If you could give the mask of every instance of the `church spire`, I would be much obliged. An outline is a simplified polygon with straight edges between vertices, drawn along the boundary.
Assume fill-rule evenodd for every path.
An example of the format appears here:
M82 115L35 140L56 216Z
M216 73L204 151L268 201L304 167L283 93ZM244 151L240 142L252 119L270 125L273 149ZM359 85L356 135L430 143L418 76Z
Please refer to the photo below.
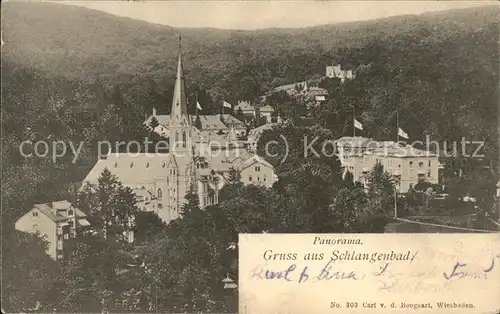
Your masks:
M179 51L176 80L174 89L174 93L171 111L171 119L181 124L188 122L187 101L185 83L183 69L182 59L181 40L181 36L179 36Z

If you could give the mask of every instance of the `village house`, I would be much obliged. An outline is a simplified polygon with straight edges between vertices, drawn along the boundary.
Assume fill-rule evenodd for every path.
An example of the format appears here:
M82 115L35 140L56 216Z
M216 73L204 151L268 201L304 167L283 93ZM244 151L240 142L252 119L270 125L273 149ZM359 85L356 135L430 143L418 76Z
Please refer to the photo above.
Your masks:
M87 215L67 201L63 200L50 203L40 204L36 204L27 212L16 221L15 225L15 229L23 232L32 233L37 233L44 238L48 243L47 254L56 260L61 260L64 256L64 242L70 238L74 238L88 227L90 226L90 222L86 219Z
M381 163L385 171L392 175L397 191L401 193L405 193L412 189L417 183L426 182L433 184L438 184L438 173L439 163L437 154L414 148L408 145L401 145L391 141L374 141L373 139L360 137L342 137L336 141L339 159L345 171L349 171L353 176L355 181L360 182L366 185L368 175L374 167L377 162Z
M258 109L258 110L260 117L265 117L267 122L270 123L271 121L272 114L274 113L274 109L269 105L266 105L259 108Z
M255 107L251 105L248 101L238 101L238 103L234 108L234 113L237 114L241 109L242 114L246 116L251 116L255 117L256 113L255 111Z
M238 166L237 166L240 172L241 180L245 185L250 185L250 184L263 186L267 187L271 187L278 179L274 171L274 167L269 163L257 155L255 155L250 158L245 159L242 161L237 161Z
M220 115L222 120L225 125L229 128L230 132L234 132L236 135L238 137L246 135L247 128L246 124L233 116L229 114L222 114L224 115Z

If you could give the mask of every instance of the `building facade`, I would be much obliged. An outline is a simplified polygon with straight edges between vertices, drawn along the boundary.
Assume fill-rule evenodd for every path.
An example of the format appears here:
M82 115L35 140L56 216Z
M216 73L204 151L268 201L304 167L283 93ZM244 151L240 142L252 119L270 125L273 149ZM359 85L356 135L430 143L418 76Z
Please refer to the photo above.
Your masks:
M381 163L384 168L392 177L397 191L401 193L405 193L412 189L415 185L421 182L427 182L433 184L438 184L438 173L439 165L438 156L430 152L414 148L408 145L401 145L391 141L375 141L369 138L355 137L343 137L336 141L339 159L345 171L349 171L353 176L355 181L366 184L368 175L377 163Z
M238 101L238 103L234 108L234 112L236 113L241 110L242 114L244 115L251 116L255 117L256 113L255 111L255 107L252 105L247 101Z
M47 254L56 260L64 258L64 241L74 237L91 225L86 218L87 215L67 201L64 200L55 202L42 204L36 204L26 213L17 220L15 224L15 229L23 232L32 233L37 233L44 238L48 243Z
M342 70L341 66L339 63L338 65L332 66L326 66L326 77L331 78L337 78L341 80L343 83L346 79L351 80L355 78L355 71L353 70Z

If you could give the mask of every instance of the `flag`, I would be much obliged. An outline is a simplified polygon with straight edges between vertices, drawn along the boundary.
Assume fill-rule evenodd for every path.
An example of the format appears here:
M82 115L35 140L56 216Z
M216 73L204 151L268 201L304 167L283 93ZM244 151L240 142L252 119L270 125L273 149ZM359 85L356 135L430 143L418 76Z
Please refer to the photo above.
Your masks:
M354 119L354 127L360 130L363 130L363 126L362 125L358 120Z
M227 103L229 102L223 101L223 107L232 108L231 104Z
M202 108L199 102L197 100L197 103L196 101L197 109L202 110Z
M405 139L409 139L409 138L408 134L404 132L401 128L398 128L398 136L405 138Z

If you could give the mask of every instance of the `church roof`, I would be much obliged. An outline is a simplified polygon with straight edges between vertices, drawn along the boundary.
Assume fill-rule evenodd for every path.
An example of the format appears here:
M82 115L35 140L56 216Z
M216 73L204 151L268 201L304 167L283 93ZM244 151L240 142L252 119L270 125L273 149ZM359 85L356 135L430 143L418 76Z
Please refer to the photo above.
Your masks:
M151 182L155 177L167 177L167 168L172 160L171 154L152 154L117 154L111 153L107 158L98 160L87 176L84 181L93 184L97 184L98 179L106 168L120 180L123 184L134 186Z
M220 120L220 115L199 115L201 124L202 126L202 130L225 130L229 128ZM155 116L158 121L160 125L168 127L171 122L171 115L157 115ZM189 119L192 126L196 119L196 115L189 115ZM144 124L148 124L152 117L148 117L144 123ZM238 121L235 117L232 118ZM226 119L226 117L223 118Z

